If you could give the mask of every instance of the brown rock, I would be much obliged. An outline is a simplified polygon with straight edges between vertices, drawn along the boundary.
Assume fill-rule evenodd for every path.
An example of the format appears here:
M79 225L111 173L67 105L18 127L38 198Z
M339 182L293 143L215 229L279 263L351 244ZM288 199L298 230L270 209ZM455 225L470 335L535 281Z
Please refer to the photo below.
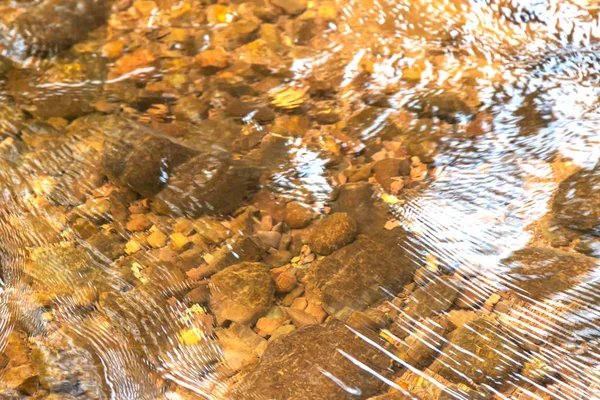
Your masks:
M382 185L385 189L390 189L390 186L393 182L393 177L402 176L410 176L410 160L404 159L387 158L376 162L373 166L373 168L377 182Z
M352 242L357 234L357 225L355 220L346 213L335 213L322 221L317 225L310 238L309 243L311 250L319 254L328 255L340 248Z
M133 214L129 220L126 225L126 229L133 232L146 230L150 228L153 224L151 220L144 214Z
M210 302L211 309L216 316L219 325L228 320L244 324L252 323L262 314L268 310L273 300L274 286L270 276L268 268L265 264L245 262L227 268L212 277L210 288L211 295Z
M300 328L311 325L314 325L318 323L314 316L303 310L292 308L288 308L287 312L293 323L297 328Z
M278 249L281 239L281 233L274 231L265 231L261 230L256 232L256 236L266 245L273 248Z
M373 235L382 230L387 220L388 207L384 202L375 200L373 196L374 194L373 185L369 183L359 183L350 183L341 186L336 200L332 204L332 212L344 212L351 216L357 222L358 232Z
M515 358L513 354L519 354L520 350L517 345L498 328L490 317L482 317L452 332L449 337L449 343L444 346L439 356L429 369L454 383L471 384L486 384L496 388L507 381L508 377L521 367L519 358Z
M315 215L312 209L308 206L302 203L294 201L287 204L286 207L285 221L288 226L293 229L300 229L305 227L311 222Z
M527 300L540 300L554 294L559 293L571 288L577 284L585 281L586 275L600 264L597 259L577 254L569 253L557 250L537 248L525 248L514 253L502 262L508 270L506 277L510 280L511 286L518 296Z
M360 311L387 295L385 291L396 293L400 291L404 285L411 281L414 273L421 263L419 256L420 248L417 238L412 233L399 228L389 231L385 230L372 237L363 237L325 258L312 266L307 278L314 282L321 291L323 298L323 308L331 315L344 320L354 311Z
M459 289L455 281L446 277L442 277L428 285L419 288L411 294L407 305L404 311L409 317L416 318L427 318L435 316L449 309L453 304L459 293Z
M221 69L227 67L228 63L228 55L222 48L218 47L218 48L210 50L206 50L201 52L196 55L195 60L197 65L203 68L208 68Z
M355 364L344 355L348 354L382 374L388 377L390 361L387 356L357 336L341 323L334 321L325 327L317 325L313 325L287 333L272 340L262 357L260 363L250 370L239 385L234 389L229 397L235 400L257 398L306 399L354 399L357 392L362 399L384 391L385 384L372 374ZM346 389L351 387L352 393ZM335 376L335 381L329 377Z
M275 280L275 284L277 292L282 293L288 293L292 291L296 286L297 282L295 271L291 270L283 272L278 275Z
M297 15L302 13L307 7L307 0L272 0L271 3L276 6L282 9L286 14L293 15Z
M204 304L208 303L210 298L210 290L208 284L202 284L192 290L185 295L185 300L191 302L191 303Z
M147 241L150 246L154 248L159 248L163 247L166 243L167 239L167 236L155 226L154 227L150 229L152 233L147 237Z

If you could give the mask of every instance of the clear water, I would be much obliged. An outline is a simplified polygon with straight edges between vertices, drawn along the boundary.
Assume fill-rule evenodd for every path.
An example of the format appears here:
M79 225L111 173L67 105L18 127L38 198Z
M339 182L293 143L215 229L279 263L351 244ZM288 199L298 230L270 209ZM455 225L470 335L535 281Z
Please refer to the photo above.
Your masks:
M154 399L233 398L268 399L370 398L393 399L600 399L598 304L600 208L599 5L591 1L424 1L381 0L159 1L46 0L41 2L5 1L0 8L2 66L0 132L0 263L1 267L0 388L1 398ZM343 222L320 228L342 211L350 216L351 237L340 244ZM262 262L252 271L232 272L241 261Z

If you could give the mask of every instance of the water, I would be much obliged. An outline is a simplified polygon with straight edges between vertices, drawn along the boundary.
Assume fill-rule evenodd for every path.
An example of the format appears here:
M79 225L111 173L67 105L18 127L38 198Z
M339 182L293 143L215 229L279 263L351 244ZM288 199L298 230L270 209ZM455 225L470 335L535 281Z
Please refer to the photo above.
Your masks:
M257 0L248 2L49 0L40 2L6 1L1 6L0 213L0 394L5 399L368 399L600 399L599 367L600 145L598 105L598 4L591 1L517 1Z

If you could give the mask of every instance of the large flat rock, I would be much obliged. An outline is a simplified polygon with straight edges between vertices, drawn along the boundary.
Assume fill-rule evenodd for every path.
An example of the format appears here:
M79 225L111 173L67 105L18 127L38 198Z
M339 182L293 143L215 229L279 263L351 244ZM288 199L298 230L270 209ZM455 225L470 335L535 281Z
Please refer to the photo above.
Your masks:
M521 298L535 300L540 300L569 289L582 282L586 274L599 264L598 260L590 257L558 250L539 248L525 248L515 252L503 261L503 266L507 268L505 284Z
M308 326L278 338L269 345L258 365L249 372L234 391L231 398L238 400L245 399L293 399L297 400L328 399L362 399L382 393L389 387L379 379L350 360L355 359L371 368L376 372L385 376L388 374L391 360L387 356L359 337L343 324L337 321L333 321L326 326Z
M397 228L392 231L382 231L372 237L362 237L351 244L346 246L320 261L310 273L315 285L321 290L325 310L331 315L344 320L354 311L360 311L391 293L396 294L403 286L411 281L414 273L419 265L419 246L415 235L401 228Z

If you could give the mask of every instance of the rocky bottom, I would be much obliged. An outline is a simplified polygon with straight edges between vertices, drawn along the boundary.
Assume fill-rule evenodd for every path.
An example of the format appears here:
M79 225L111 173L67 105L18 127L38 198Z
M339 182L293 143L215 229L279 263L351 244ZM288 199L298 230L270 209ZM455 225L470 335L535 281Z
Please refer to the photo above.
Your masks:
M598 331L600 232L600 170L597 128L597 57L587 40L597 27L597 9L566 1L547 11L545 5L516 2L267 0L236 1L169 0L5 2L0 8L0 128L0 397L4 399L425 399L593 399L600 393Z

